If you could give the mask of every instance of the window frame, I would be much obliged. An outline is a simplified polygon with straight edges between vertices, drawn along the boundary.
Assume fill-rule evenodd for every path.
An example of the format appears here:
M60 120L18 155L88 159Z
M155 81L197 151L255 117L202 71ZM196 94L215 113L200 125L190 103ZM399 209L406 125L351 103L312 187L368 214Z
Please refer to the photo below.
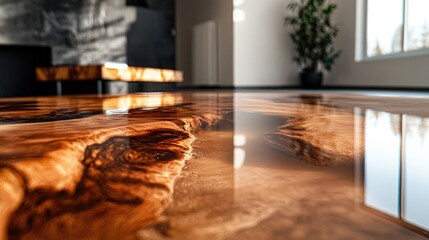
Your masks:
M409 0L402 0L403 4L402 30L401 48L400 52L389 53L380 55L372 56L368 56L368 46L367 42L368 26L368 0L360 0L360 4L358 0L357 2L358 4L356 13L358 18L360 17L361 25L362 29L361 29L359 35L359 29L357 29L356 34L361 36L359 40L357 38L357 42L361 42L360 51L356 51L357 55L356 57L356 61L370 61L385 60L402 58L422 56L429 55L429 47L425 47L418 49L411 50L407 50L407 40L408 14L408 8Z

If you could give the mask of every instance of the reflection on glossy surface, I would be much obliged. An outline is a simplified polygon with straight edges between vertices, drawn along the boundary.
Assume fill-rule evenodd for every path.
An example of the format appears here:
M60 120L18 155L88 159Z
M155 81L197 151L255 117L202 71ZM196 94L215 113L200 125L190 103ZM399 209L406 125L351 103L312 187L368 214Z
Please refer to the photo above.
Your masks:
M413 116L406 116L405 125L405 153L404 158L405 162L404 169L404 217L405 221L409 222L429 231L429 193L428 189L429 183L429 130L429 119Z
M428 149L429 133L428 125L429 119L405 114L394 114L378 111L367 110L365 122L365 134L364 193L364 202L365 206L392 216L397 219L397 222L418 232L427 236L429 235L426 231L429 230L429 195L427 192L427 187L429 183L429 178L427 172L429 169L429 162L426 157L429 153Z
M165 93L148 93L148 94L137 96L139 97L133 96L121 96L113 98L107 98L102 101L102 106L103 110L107 112L109 111L126 110L139 108L148 109L155 109L162 106L173 106L182 102L183 100L181 95Z
M395 130L400 128L399 116L384 112L380 112L368 110L366 113L365 130L365 176L365 204L369 206L385 213L396 217L400 216L399 206L400 188L400 163L400 147L401 135Z
M221 118L219 111L212 103L207 101L194 107L182 104L181 95L168 94L164 97L150 95L132 95L125 104L130 104L127 114L111 115L103 113L106 101L109 107L127 108L122 101L123 97L114 97L100 98L90 96L78 98L51 98L2 100L3 106L9 106L0 113L5 121L0 127L0 165L2 184L0 188L0 228L3 239L7 234L12 238L46 238L57 239L65 236L76 239L89 238L119 238L133 236L140 228L156 221L160 218L162 211L169 203L175 181L181 172L186 160L192 157L192 143L195 139L193 133L216 124ZM64 109L73 108L75 112L90 111L98 113L84 118L66 115L65 119L58 118L50 113L60 107ZM15 110L12 106L18 106Z
M422 239L428 226L426 204L428 197L423 189L429 182L425 173L427 167L424 158L427 148L426 108L429 100L325 94L308 95L273 92L261 93L207 93L192 93L137 94L122 96L93 96L11 99L0 99L0 238L43 239L306 239Z

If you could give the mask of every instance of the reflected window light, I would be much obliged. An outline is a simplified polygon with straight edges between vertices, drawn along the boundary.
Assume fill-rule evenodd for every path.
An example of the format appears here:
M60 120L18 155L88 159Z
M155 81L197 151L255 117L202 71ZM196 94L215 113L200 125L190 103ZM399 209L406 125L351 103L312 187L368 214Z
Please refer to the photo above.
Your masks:
M244 165L246 156L246 152L245 151L242 147L244 147L246 144L246 136L242 134L235 134L234 137L233 142L234 140L234 169L238 169L242 167Z
M427 189L429 182L429 176L427 173L429 169L429 161L427 157L429 153L429 142L427 141L429 137L429 131L426 119L415 116L406 115L405 119L405 124L404 128L405 142L404 147L405 151L404 156L404 193L404 220L410 223L426 230L429 230L429 208L428 204L429 198L429 193Z
M429 162L427 159L429 152L429 119L416 116L412 116L404 114L400 115L370 110L367 110L365 116L365 162L363 167L364 173L364 205L372 210L385 214L390 219L400 220L401 224L411 227L415 231L428 237L429 223L429 205L428 207L429 195L427 188L429 181L429 177L427 173L429 168Z
M162 106L163 102L162 104L162 97L155 96L153 97L149 97L146 99L145 106L143 107L149 108L147 107L151 107L153 108Z
M127 69L128 67L128 65L124 63L123 63L107 62L105 64L104 62L104 67L110 69Z
M177 100L175 95L164 94L156 93L146 94L144 96L138 97L128 96L115 98L107 99L103 101L103 110L120 109L129 109L140 108L144 109L151 108L157 108L161 106L169 106L177 104Z
M233 18L234 22L241 22L245 21L245 11L241 9L235 9L233 12Z
M238 147L234 148L234 169L239 169L243 166L245 162L246 154L245 150L241 148L236 148Z
M150 110L154 110L158 108L154 107L143 107L142 110L146 110L146 111Z
M243 147L246 143L246 137L245 135L241 135L237 134L238 135L234 135L234 146L237 147Z
M365 133L365 164L364 168L365 172L365 205L389 215L399 218L400 212L399 206L400 172L400 137L396 132L400 125L397 117L390 113L366 110Z
M128 108L124 108L126 109L109 109L105 111L105 115L119 115L128 114Z

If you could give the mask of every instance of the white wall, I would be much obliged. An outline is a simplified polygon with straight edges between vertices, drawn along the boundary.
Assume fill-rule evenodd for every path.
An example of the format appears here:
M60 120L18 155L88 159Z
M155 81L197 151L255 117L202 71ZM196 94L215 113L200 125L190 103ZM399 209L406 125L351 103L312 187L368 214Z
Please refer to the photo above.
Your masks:
M286 12L286 7L289 0L247 0L241 5L234 8L245 12L245 20L243 21L234 23L234 86L277 86L296 85L298 82L298 69L296 65L292 60L293 52L293 46L289 37L287 29L283 23Z
M294 86L298 84L298 66L292 61L293 47L288 35L288 31L283 22L288 0L247 0L238 8L245 11L245 21L232 23L233 0L177 0L177 60L178 68L185 71L185 84L192 85L192 63L191 59L192 27L196 24L212 19L217 22L219 29L219 86ZM332 72L325 77L325 84L329 86L408 87L429 87L429 55L385 60L355 62L355 20L356 2L361 0L331 0L339 4L333 20L339 25L340 32L335 45L344 52L335 64Z
M177 36L176 40L177 54L176 58L177 62L177 68L184 71L185 77L184 85L193 85L192 74L192 27L205 21L214 20L218 27L218 45L219 53L218 57L219 61L218 68L219 86L233 86L233 43L232 0L176 0L176 20Z
M384 87L429 87L429 55L386 60L355 62L355 22L356 0L335 0L339 6L334 20L339 25L340 31L337 41L337 46L344 51L335 65L332 73L327 80L327 85L346 86L361 86ZM388 21L388 19L380 19L380 21ZM388 11L388 5L385 10Z

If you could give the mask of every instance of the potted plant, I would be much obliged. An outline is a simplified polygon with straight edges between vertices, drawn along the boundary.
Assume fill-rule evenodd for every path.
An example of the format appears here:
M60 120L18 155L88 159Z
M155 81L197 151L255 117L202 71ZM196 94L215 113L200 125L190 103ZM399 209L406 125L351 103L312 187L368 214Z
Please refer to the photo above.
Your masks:
M290 15L285 18L285 24L291 27L291 31L290 36L295 46L296 55L294 59L301 68L300 80L303 87L310 87L314 88L321 87L323 79L323 75L322 68L328 71L330 71L336 59L340 55L340 51L334 49L333 42L338 33L338 27L332 24L331 19L333 13L337 6L337 4L329 3L325 0L295 0L288 4L288 8Z

